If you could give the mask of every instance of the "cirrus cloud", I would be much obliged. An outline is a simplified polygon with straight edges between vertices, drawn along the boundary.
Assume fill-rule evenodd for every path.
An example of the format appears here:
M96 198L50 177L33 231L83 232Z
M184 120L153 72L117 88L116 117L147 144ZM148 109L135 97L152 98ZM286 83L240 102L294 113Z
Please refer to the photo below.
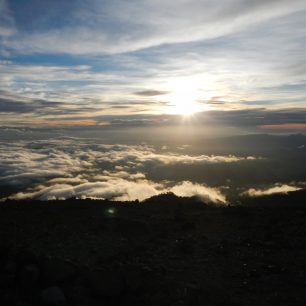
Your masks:
M12 20L16 19L18 32L11 40L6 41L6 47L24 53L58 53L81 54L123 53L170 43L180 43L205 40L240 31L252 25L301 10L306 8L305 0L292 0L289 7L286 0L272 1L257 1L251 2L244 0L224 0L221 5L214 5L210 0L198 1L194 0L184 1L154 1L150 0L129 2L123 0L111 1L86 0L82 2L70 2L59 6L59 2L47 1L42 5L35 1L22 5L11 5L13 10L6 15ZM20 10L25 11L31 3L35 8L31 16L23 12L26 17L20 18ZM7 6L7 2L2 0L3 5ZM34 20L31 24L28 19ZM69 23L65 22L68 17Z

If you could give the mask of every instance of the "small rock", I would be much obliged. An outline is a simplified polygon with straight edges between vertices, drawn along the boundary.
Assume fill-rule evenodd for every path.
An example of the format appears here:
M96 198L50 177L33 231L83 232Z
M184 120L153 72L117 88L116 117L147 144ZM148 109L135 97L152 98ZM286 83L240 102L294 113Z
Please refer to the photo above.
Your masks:
M62 306L66 305L66 299L64 294L62 290L58 287L51 287L42 291L41 296L42 301L43 305L48 306Z

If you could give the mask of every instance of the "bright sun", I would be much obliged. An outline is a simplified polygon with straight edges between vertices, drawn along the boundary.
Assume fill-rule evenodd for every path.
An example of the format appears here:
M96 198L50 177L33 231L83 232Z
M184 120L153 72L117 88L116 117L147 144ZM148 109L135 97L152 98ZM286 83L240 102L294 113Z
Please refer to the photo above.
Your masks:
M199 102L197 102L199 98L199 94L197 84L198 83L191 80L179 80L181 81L176 80L169 86L170 92L166 97L170 104L167 108L167 112L171 114L178 114L184 116L190 116L193 114L202 110L201 106Z

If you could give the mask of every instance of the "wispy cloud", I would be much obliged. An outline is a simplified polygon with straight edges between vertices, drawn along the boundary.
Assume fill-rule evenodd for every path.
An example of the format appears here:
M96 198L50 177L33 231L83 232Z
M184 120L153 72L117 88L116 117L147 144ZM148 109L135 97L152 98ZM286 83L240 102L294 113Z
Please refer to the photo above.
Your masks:
M295 186L289 185L283 184L285 185L277 185L269 188L263 189L256 189L252 188L242 193L243 196L257 197L261 196L265 196L275 194L286 194L289 192L297 191L302 189L302 188Z
M0 0L0 40L1 38L2 37L7 38L7 37L12 35L15 34L15 24L14 19L10 10L8 4L6 0ZM0 51L1 53L1 48Z
M36 27L39 31L29 31L9 42L8 46L23 52L54 52L79 54L116 53L132 51L168 43L178 43L202 40L240 31L248 26L291 13L306 8L305 1L295 0L288 6L287 1L257 1L251 4L247 1L237 0L229 0L223 1L222 6L213 5L210 1L203 1L199 2L194 0L173 2L157 1L126 2L121 0L114 2L87 0L82 4L76 5L70 4L65 11L68 15L70 22L66 24L59 22L58 26L45 27L54 24L54 12L58 15L60 20L64 13L61 8L53 5L51 1L46 3L43 11L41 5L36 11L38 15L42 10L45 14L43 23L41 18L37 18ZM50 15L46 8L50 7Z

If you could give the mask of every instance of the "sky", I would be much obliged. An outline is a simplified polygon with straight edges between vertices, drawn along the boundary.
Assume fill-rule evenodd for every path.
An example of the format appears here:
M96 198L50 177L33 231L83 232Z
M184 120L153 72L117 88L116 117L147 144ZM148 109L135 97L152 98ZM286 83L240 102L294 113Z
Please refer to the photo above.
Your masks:
M32 127L93 126L104 128L115 126L153 126L193 124L209 127L231 127L240 131L289 132L306 130L306 0L224 0L220 1L204 0L111 0L78 0L72 1L50 0L0 0L0 121L2 127Z
M224 205L249 197L256 197L305 189L306 117L306 0L300 0L92 0L0 0L0 199L66 199L71 197L125 200L143 200L161 193L172 192L180 196L196 196L203 201Z

